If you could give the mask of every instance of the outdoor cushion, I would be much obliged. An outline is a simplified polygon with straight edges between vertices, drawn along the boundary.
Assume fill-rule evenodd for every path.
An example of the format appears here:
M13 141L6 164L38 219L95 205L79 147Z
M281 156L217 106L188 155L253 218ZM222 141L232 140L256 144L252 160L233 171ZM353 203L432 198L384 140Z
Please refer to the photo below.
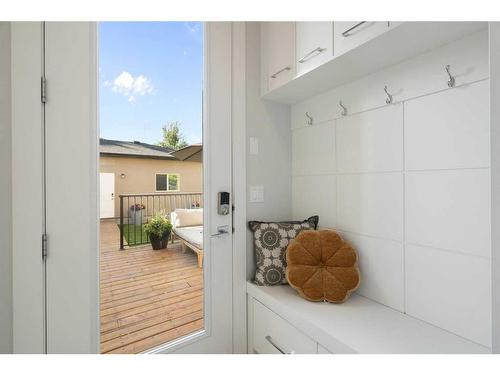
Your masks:
M285 274L286 266L286 260L285 253L289 242L299 234L302 230L312 230L316 229L320 217L314 216L302 221L276 222L271 222L249 221L249 227L254 233L254 247L256 262L255 284L268 286L272 285L287 284Z
M192 226L190 227L178 227L174 228L174 232L177 236L193 245L199 249L203 249L203 226Z
M172 221L172 225L177 228L179 227L183 227L196 226L203 225L203 208L197 209L177 209L172 213L171 217Z
M360 276L357 261L357 255L353 248L347 243L333 230L320 230L318 231L303 231L289 244L287 251L287 260L288 264L286 275L289 283L302 297L311 301L326 301L336 303L344 302L358 287L360 282Z

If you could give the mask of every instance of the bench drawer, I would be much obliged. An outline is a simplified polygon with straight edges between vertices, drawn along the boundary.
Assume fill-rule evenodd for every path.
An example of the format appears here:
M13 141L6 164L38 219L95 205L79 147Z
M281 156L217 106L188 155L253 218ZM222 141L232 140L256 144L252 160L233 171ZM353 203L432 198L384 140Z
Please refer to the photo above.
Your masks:
M253 348L256 353L265 354L312 354L317 353L317 343L304 334L289 323L259 302L253 299Z

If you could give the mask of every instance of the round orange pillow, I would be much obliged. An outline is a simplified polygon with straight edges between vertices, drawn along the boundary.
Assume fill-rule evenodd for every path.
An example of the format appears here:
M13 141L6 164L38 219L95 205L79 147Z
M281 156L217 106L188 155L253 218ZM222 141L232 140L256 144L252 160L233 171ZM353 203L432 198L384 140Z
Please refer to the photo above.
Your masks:
M360 283L360 275L357 263L357 255L353 248L340 237L334 230L307 230L301 232L288 246L286 255L287 263L286 276L289 283L304 298L311 301L326 301L336 303L344 302L358 287Z

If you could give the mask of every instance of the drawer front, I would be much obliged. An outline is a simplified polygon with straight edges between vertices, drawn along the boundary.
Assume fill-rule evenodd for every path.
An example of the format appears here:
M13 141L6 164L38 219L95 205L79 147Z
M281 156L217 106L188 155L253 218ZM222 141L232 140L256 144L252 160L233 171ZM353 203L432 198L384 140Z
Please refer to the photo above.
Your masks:
M334 354L331 352L323 346L319 344L318 343L317 352L319 354Z
M355 21L357 22L334 22L334 55L338 56L370 40L387 31L390 28L388 22Z
M257 301L253 300L253 348L256 353L263 354L313 354L317 353L317 343L301 332L285 320Z

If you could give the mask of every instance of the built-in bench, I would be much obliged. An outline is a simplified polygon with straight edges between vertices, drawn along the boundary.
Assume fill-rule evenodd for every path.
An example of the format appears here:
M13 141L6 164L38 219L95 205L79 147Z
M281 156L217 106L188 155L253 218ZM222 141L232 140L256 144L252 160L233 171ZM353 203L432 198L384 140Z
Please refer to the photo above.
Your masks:
M383 353L491 353L490 349L437 327L355 294L343 304L317 303L304 300L289 285L266 287L261 287L247 282L248 302L248 320L249 328L248 349L249 353Z

